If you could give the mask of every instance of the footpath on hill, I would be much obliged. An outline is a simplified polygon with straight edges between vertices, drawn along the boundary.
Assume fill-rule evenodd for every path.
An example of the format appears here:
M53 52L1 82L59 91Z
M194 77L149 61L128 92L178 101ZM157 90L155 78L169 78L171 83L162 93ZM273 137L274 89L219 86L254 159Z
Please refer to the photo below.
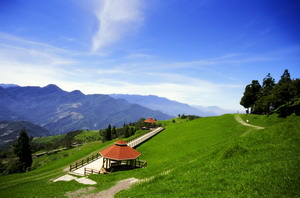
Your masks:
M240 115L241 114L235 114L235 117L236 121L245 126L248 126L253 128L257 130L265 129L265 128L260 126L252 125L248 123L243 120L242 119ZM249 130L247 131L240 136L244 136L251 132L251 130Z

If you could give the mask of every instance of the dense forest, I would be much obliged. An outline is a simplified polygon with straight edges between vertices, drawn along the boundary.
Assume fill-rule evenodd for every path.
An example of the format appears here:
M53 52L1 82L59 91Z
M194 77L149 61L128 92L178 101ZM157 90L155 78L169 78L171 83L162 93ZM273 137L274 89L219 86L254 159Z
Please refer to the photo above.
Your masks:
M300 79L292 79L288 70L285 70L280 80L276 83L274 78L271 77L270 73L263 79L262 86L257 80L253 80L252 83L246 86L245 91L241 99L240 104L246 108L247 113L260 114L268 114L277 113L283 117L293 114L300 115Z

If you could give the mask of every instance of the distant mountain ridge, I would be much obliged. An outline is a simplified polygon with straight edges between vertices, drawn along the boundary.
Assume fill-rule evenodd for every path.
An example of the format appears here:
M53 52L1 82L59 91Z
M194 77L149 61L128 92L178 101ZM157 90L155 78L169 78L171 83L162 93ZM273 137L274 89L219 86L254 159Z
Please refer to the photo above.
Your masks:
M138 95L118 94L111 94L112 97L118 99L124 99L131 103L135 103L154 110L158 110L169 115L175 116L175 117L179 114L186 114L202 116L204 117L209 116L215 116L220 115L225 113L227 111L217 107L213 108L207 107L197 106L197 108L186 104L175 101L170 100L166 98L160 97L153 95L144 96L142 95Z
M152 110L137 104L132 104L122 99L115 99L107 95L97 94L86 95L77 90L70 92L66 92L55 85L51 84L44 87L34 87L30 86L26 87L10 87L6 88L0 87L0 121L9 120L25 120L39 125L56 134L62 134L72 130L83 129L93 130L106 128L109 124L117 126L121 126L125 123L133 122L143 117L153 117L159 120L165 120L173 117L159 111Z
M0 87L6 88L11 87L21 87L19 85L13 84L8 84L0 83Z
M4 121L0 122L0 149L1 147L3 148L8 144L10 144L18 138L20 131L24 129L27 132L28 136L35 137L49 136L52 135L54 135L44 128L29 122L25 121Z
M230 113L234 113L234 111L232 110L223 109L217 106L207 106L207 107L196 105L198 106L194 105L193 106L193 107L198 109L202 111L202 110L205 111L209 111L213 112L218 115L221 115Z

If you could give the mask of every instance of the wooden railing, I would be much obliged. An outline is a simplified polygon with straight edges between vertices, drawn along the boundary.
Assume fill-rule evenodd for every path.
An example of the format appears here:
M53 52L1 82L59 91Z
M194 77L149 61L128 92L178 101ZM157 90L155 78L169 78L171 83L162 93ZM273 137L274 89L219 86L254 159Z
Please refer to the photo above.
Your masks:
M139 160L136 165L136 166L140 168L144 168L147 167L147 161L141 160Z
M63 150L67 150L67 148L65 147L57 149L56 149L40 153L34 154L33 157L39 157L47 154L48 155L55 154ZM73 144L72 147L76 147L81 146L84 144Z
M87 176L85 175L96 174L100 174L100 170L98 170L90 168L84 168L84 175Z
M69 171L72 171L82 167L87 164L99 158L100 157L102 156L98 153L94 155L93 155L81 160L76 162L72 164L70 164Z
M146 141L160 132L164 130L164 128L163 127L159 127L155 129L145 134L144 134L141 136L134 138L133 140L127 141L127 145L131 147L135 147L144 142L145 141Z
M141 133L138 135L130 138L126 140L127 143L131 142L136 139L146 134L152 132L150 131L146 131L142 133Z

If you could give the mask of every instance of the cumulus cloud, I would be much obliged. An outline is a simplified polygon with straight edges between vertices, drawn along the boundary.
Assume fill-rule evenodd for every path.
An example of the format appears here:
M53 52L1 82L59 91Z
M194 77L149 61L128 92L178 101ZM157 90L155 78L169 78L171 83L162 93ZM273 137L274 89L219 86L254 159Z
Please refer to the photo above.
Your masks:
M99 8L94 12L99 22L99 27L97 31L93 37L93 51L96 51L108 46L133 33L141 27L143 20L142 5L141 0L101 0L99 6Z

